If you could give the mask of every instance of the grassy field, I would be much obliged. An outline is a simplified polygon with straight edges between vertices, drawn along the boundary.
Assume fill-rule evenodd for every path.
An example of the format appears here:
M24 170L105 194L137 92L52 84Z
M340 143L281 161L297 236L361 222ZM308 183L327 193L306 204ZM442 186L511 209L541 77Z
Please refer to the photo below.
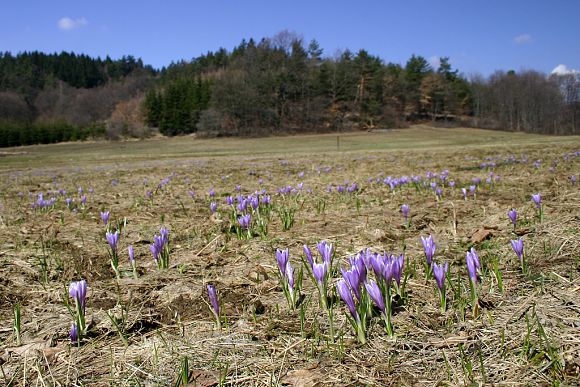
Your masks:
M506 150L509 146L525 146L530 145L579 143L580 137L559 137L462 128L443 129L426 126L416 126L410 129L399 129L376 132L349 133L276 137L248 139L225 138L219 139L197 139L191 136L168 138L158 138L140 141L67 143L52 145L41 145L10 148L0 152L0 169L68 166L72 163L86 165L94 164L99 165L121 163L135 161L185 159L195 157L208 157L276 154L283 158L290 153L314 153L366 151L407 150L459 147L499 147Z
M363 385L580 384L580 190L574 180L580 170L580 138L544 136L470 129L446 129L419 126L393 131L242 139L198 139L190 137L138 141L75 143L0 149L0 385L44 385L264 385L273 386ZM352 264L366 274L366 285L381 284L378 296L391 312L385 312L363 282L350 286L359 324L349 323L351 314L336 287ZM420 238L432 235L436 245L433 262L449 265L443 291L439 290ZM154 261L150 248L163 226L169 231L167 269ZM287 249L296 280L290 302L285 296L289 281L277 264L276 249ZM80 314L69 291L71 282L83 279L87 282L86 309ZM474 283L467 274L466 254L473 248L480 264ZM117 275L111 262L117 258L107 242L106 232L119 232ZM85 316L85 329L73 345L69 336L72 322L81 325L80 315ZM215 286L220 305L219 327L206 286ZM332 254L324 259L315 245L323 240L332 245ZM525 243L523 260L516 255L509 241L520 239ZM401 283L386 278L393 273L376 267L401 268ZM313 268L327 272L322 285L311 275ZM309 264L303 245L309 245L316 264ZM519 215L514 227L507 214L512 207ZM396 267L389 255L404 256L404 264ZM239 225L242 214L251 215L248 228ZM129 261L128 246L134 247L135 266ZM541 207L536 207L531 195L541 194ZM403 203L409 206L408 221L400 211ZM105 226L100 214L111 212ZM447 300L442 309L441 293Z

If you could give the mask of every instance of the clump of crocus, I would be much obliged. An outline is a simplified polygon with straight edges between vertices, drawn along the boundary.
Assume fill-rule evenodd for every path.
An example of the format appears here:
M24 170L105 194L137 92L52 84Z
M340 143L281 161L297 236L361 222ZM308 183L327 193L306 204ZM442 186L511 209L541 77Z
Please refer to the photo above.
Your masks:
M160 235L154 234L154 243L150 245L150 250L157 265L159 269L167 269L169 266L169 258L170 254L169 239L169 231L165 228L163 226L160 230Z
M432 262L433 257L435 253L436 247L436 245L431 235L430 235L426 238L421 236L422 243L424 248L424 251L426 259L426 272L427 276L429 276L431 272Z
M101 214L101 219L106 229L109 219L110 215L110 211L104 211L106 212L101 211L100 216Z
M524 244L522 239L518 237L518 239L510 241L513 250L517 256L519 258L523 274L527 271L527 265L525 260L524 249Z
M508 216L513 225L515 231L516 228L518 214L516 210L512 208L509 212L508 210Z
M111 258L111 265L114 271L117 278L120 278L118 254L117 250L118 246L119 234L118 230L113 233L108 231L106 233L106 239L108 243L109 247L109 251Z
M236 232L239 239L245 238L250 239L252 236L252 232L251 228L252 222L251 214L248 214L250 213L239 216L237 219Z
M207 285L208 297L210 301L211 310L214 315L218 329L220 329L222 321L221 320L220 309L220 305L217 293L217 291L214 285L210 284Z
M448 271L448 261L443 264L439 265L435 262L433 262L433 275L436 281L440 296L440 302L441 312L445 314L446 308L446 302L445 281L446 275Z
M383 313L385 320L387 333L391 336L393 335L392 314L392 292L393 278L395 281L398 293L402 294L401 279L401 275L403 270L404 258L404 254L397 257L393 255L375 253L370 255L369 259L369 263L375 273L377 285L381 293L381 304L377 303L376 297L371 297L375 303Z
M134 249L132 245L129 245L128 248L128 252L130 263L131 265L134 278L137 279L138 277L135 258L134 253Z
M291 264L289 258L289 249L282 250L278 249L276 251L276 259L278 264L280 281L290 309L293 310L296 308L296 304L300 294L302 278L302 267L295 277L294 269Z
M537 213L540 223L543 221L543 207L541 201L541 197L540 193L536 193L538 194L532 194L532 200L535 205Z
M406 226L407 228L410 226L409 215L409 206L408 204L405 204L401 205L401 211L405 219Z
M477 283L478 281L477 272L480 267L480 262L479 257L475 249L472 247L466 254L466 261L470 283L470 288L472 301L473 315L475 319L478 314L478 308Z
M77 330L76 337L78 341L86 332L85 314L86 306L87 284L84 279L79 281L74 281L70 284L69 289L69 296L74 300L75 306L74 312L69 308L70 313L73 317Z

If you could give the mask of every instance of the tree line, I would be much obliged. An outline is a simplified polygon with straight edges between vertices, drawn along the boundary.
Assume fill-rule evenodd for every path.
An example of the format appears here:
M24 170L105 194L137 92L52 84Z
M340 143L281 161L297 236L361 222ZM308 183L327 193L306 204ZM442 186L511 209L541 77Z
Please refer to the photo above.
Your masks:
M79 140L89 137L115 136L111 129L117 129L108 123L118 108L135 99L141 101L143 93L151 87L158 72L151 67L144 65L141 59L127 56L114 60L108 57L102 59L67 52L48 54L34 51L21 53L14 55L8 52L0 53L0 140L1 146Z
M235 135L248 136L284 132L301 132L402 127L414 122L424 121L516 131L557 134L579 133L578 121L580 112L580 74L546 76L533 70L497 72L486 78L479 76L466 77L453 67L447 57L440 58L440 64L434 69L423 56L413 55L405 64L387 63L363 49L355 53L347 50L325 57L316 39L307 44L296 34L284 31L270 39L243 41L231 51L220 49L189 61L174 63L160 73L155 89L145 100L145 120L149 125L161 128L164 133L177 134L195 131L205 135ZM207 81L207 102L193 104L185 102L188 92L178 96L174 89L179 85L195 79ZM188 110L180 115L185 119L161 123L159 115L176 116L181 108ZM170 109L161 94L171 94L176 99Z
M498 71L487 77L477 76L466 77L444 56L435 68L421 55L413 55L403 64L387 62L365 50L355 52L344 50L328 57L315 39L306 44L296 33L283 31L271 38L244 40L230 51L222 48L187 61L183 60L156 71L141 60L128 56L116 60L95 58L72 53L46 54L35 52L16 54L0 53L0 127L42 127L48 123L66 123L83 129L97 123L105 127L104 135L110 138L121 136L146 136L154 129L168 136L196 132L208 136L251 136L285 133L403 127L415 122L426 122L552 134L580 134L580 75L576 73L547 75L532 70L514 71ZM24 135L23 139L41 137ZM77 138L64 136L64 140ZM96 135L101 132L88 130Z

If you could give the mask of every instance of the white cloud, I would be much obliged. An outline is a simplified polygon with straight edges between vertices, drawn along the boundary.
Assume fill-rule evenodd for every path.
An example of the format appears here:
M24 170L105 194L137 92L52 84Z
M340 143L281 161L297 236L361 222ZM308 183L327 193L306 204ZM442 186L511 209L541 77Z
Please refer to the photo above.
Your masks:
M516 44L525 44L532 43L533 41L533 39L531 35L526 33L525 34L521 34L513 38L513 42Z
M562 75L575 74L580 74L580 71L576 69L570 68L564 64L560 64L554 68L551 73L552 74Z
M440 66L441 61L439 56L431 56L428 60L429 63L434 70L437 70Z
M69 17L62 17L57 21L58 28L64 31L68 31L82 27L87 25L88 23L87 19L83 17L75 19L73 19Z

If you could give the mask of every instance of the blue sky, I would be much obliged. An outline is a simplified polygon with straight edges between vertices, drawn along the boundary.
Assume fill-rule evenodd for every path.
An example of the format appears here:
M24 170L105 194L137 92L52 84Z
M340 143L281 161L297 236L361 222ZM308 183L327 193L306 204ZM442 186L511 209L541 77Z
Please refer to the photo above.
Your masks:
M474 73L489 74L498 69L534 69L549 73L558 65L580 70L580 0L498 0L322 1L311 0L267 1L238 0L190 1L154 1L102 0L98 1L20 0L3 2L0 13L0 51L14 52L36 50L47 52L72 51L97 56L119 57L125 54L133 55L158 68L180 59L189 59L220 47L231 49L243 39L269 37L285 29L301 34L306 42L314 38L318 40L326 56L332 56L337 50L348 48L354 51L363 48L387 61L404 64L412 54L422 55L435 63L437 57L448 56L452 65L467 75Z

